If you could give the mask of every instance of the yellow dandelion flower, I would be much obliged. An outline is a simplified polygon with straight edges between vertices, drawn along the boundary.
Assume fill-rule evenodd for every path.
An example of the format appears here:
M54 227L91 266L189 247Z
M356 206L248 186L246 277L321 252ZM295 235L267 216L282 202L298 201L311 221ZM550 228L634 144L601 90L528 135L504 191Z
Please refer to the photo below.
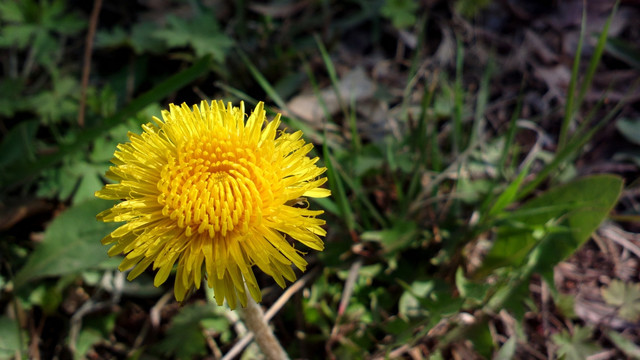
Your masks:
M96 216L103 222L126 222L102 240L103 244L114 244L109 250L108 255L127 254L118 268L123 271L132 267L128 280L138 277L151 263L156 270L154 286L164 283L177 262L174 292L177 300L182 301L189 290L200 287L203 277L214 290L217 305L222 305L225 299L231 308L236 308L238 298L244 307L247 301L246 288L256 301L261 301L261 292L252 269L254 264L284 288L285 280L294 281L296 277L291 264L304 271L307 263L301 255L286 239L286 235L314 250L323 251L324 221L316 217L324 212L295 206L306 197L328 197L330 191L320 187L328 179L319 176L327 169L315 165L318 159L306 156L314 145L305 143L300 131L289 133L277 130L280 123L280 114L268 123L263 103L259 103L247 120L243 103L237 108L219 101L192 107L170 105L170 110L162 112L163 120L153 117L154 122L143 125L143 134L129 133L130 142L118 145L107 177L115 181L95 193L101 199L124 200Z

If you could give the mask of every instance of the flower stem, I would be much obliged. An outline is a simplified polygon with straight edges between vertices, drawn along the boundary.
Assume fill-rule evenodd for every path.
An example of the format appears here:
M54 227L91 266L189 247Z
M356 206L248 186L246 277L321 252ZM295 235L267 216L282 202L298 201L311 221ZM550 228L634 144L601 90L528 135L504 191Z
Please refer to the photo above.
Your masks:
M255 339L266 359L271 360L287 360L290 359L273 333L267 322L264 318L264 314L260 306L253 300L251 296L248 296L247 306L242 310L247 328L253 333Z

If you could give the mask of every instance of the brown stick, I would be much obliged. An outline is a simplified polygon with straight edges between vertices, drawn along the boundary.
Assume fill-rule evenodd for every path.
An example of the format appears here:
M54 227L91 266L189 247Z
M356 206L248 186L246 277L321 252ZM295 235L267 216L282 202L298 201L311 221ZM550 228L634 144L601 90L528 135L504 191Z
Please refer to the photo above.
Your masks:
M89 28L87 33L85 49L81 88L81 96L78 115L78 124L80 127L84 127L84 122L87 90L89 79L91 64L91 57L93 44L93 40L96 30L100 11L102 4L102 0L95 0L93 8L90 17Z

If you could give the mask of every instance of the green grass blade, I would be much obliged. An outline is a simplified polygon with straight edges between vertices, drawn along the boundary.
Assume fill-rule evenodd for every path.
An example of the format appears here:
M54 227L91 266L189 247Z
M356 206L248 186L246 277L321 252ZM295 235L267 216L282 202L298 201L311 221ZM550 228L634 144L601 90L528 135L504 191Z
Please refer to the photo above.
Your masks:
M567 97L564 117L561 126L558 142L558 149L562 149L564 147L567 140L567 135L569 126L572 121L576 111L576 107L579 107L579 101L577 106L575 100L575 93L578 75L584 37L586 30L586 6L583 8L579 38L573 64L569 87L567 91Z
M417 47L413 57L411 63L407 77L408 81L403 93L403 97L400 114L400 119L403 121L407 121L407 111L411 99L411 95L419 78L417 75L420 64L424 62L424 53L420 47ZM427 15L424 15L419 22L417 31L418 35L417 44L424 44L424 40L427 34Z
M462 148L462 115L464 95L462 80L462 76L464 60L464 48L461 40L457 37L456 41L457 45L456 68L456 75L454 91L454 109L452 139L452 144L454 155L458 154Z
M551 162L541 170L531 182L525 185L517 195L517 199L522 199L534 190L555 170L570 157L575 154L599 131L617 114L626 101L622 100L602 119L592 128L582 136L575 136L563 149L559 151Z
M519 117L521 112L523 99L524 89L524 82L523 80L520 94L517 101L516 106L510 120L504 145L501 156L499 161L498 168L503 175L506 176L506 172L505 168L507 159L509 156L509 150L512 148L517 130L517 120Z
M334 164L328 146L323 146L323 153L325 165L327 169L327 176L332 193L332 197L336 200L341 216L345 222L349 230L352 231L355 229L355 221L353 212L342 181L339 174L335 170Z
M304 122L292 116L293 114L284 101L271 85L269 82L255 66L242 50L237 50L242 60L245 64L254 78L265 92L274 102L279 108L286 112L290 116L283 116L283 119L296 129L302 130L305 135L315 141L320 142L323 137L320 133L312 128ZM239 95L245 93L238 90L234 93ZM232 87L224 87L226 90L231 92ZM272 113L276 113L275 111L271 111Z
M316 203L321 207L327 212L333 214L337 216L340 216L341 214L339 206L330 198L308 198L309 202Z
M258 102L258 100L252 97L245 92L241 90L228 85L222 82L219 81L214 84L223 90L236 97L237 98L247 102L255 106Z
M290 113L287 106L285 102L269 82L255 66L247 56L242 50L238 49L238 53L242 61L248 69L251 74L265 92L274 102L277 106L286 111Z
M359 132L357 127L356 106L354 97L351 97L349 117L348 116L352 139L352 146L355 153L360 153L362 146L362 141L359 135Z
M474 122L470 142L479 141L484 127L484 115L488 103L489 95L489 86L491 77L495 69L495 64L491 59L487 64L480 82L480 86L478 92L474 117Z
M502 194L498 198L494 204L488 212L488 216L491 217L498 214L503 210L516 199L517 192L525 178L529 173L529 169L532 162L531 161L525 164L520 173L514 181L510 183Z
M619 0L615 4L601 32L586 72L585 80L583 81L578 98L577 106L579 107L591 85L592 81L605 48L607 41L608 31L619 4Z
M308 62L309 61L304 61L303 66L306 72L314 93L321 107L326 120L329 122L333 122L332 116L322 95L314 74Z
M314 34L314 38L315 40L328 73L332 87L337 97L340 106L346 119L348 118L348 114L339 86L339 80L335 68L326 48L317 34Z

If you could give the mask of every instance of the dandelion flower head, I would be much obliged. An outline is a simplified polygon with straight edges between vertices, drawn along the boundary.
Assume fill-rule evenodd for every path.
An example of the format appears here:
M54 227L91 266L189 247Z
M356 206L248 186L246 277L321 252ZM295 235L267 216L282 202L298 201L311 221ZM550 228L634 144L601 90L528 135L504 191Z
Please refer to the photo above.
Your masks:
M129 133L129 142L118 145L107 177L115 182L96 192L98 198L122 201L97 215L98 220L106 222L126 222L102 240L103 244L113 244L108 253L112 256L122 253L127 254L118 268L122 271L133 268L128 276L129 281L138 276L152 264L156 273L153 285L158 286L167 280L173 268L177 264L174 288L175 298L181 302L190 290L199 288L203 278L214 291L216 302L221 306L226 298L230 308L235 308L238 301L245 307L248 293L257 301L261 301L261 292L253 271L254 265L273 278L283 288L286 280L294 281L296 277L291 264L304 272L307 262L292 244L299 242L314 250L323 251L324 220L317 218L323 211L309 209L305 197L327 197L330 191L321 187L327 179L321 176L327 168L315 166L319 158L307 157L313 146L302 139L302 132L279 131L280 114L268 123L263 103L259 103L250 116L246 117L243 102L237 108L218 100L210 103L203 101L200 106L170 105L169 111L162 111L162 120L154 117L154 122L144 125L142 134Z

